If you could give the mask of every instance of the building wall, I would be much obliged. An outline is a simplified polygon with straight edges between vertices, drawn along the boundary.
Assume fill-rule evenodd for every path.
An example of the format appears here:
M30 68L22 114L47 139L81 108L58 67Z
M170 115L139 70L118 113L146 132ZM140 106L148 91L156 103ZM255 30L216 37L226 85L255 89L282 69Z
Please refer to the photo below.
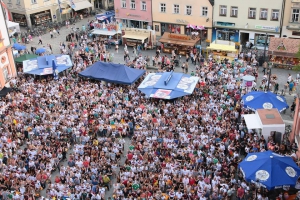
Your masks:
M240 39L244 35L240 33L245 33L248 38L248 34L250 42L254 42L258 34L267 34L275 37L279 37L280 31L280 25L282 9L282 5L283 0L256 0L248 1L232 0L224 2L223 0L215 0L213 16L214 22L214 29L217 30L235 30L230 34L234 35L238 33L239 37L238 39L232 35L232 39L236 42L241 42L244 38ZM255 18L250 18L250 8L255 8L256 10ZM262 9L267 9L266 18L261 18ZM276 21L272 19L272 14L274 14L278 12ZM213 36L212 40L216 40L218 36L216 32ZM222 6L227 6L225 12L222 12ZM237 17L234 13L235 6L237 9Z
M283 22L282 29L282 36L285 37L292 38L296 38L300 39L300 23L299 19L298 22L292 22L292 10L293 8L300 9L300 0L284 0L285 2L285 9Z
M121 23L122 19L123 19L148 22L148 26L152 26L152 5L151 0L136 0L135 3L135 9L131 9L130 0L126 0L126 8L122 7L123 0L115 0L114 3L116 14L116 19L118 19ZM146 10L142 10L142 2L145 2L146 4ZM126 27L126 24L124 24L124 27Z
M1 3L0 6L0 25L1 23L0 30L0 90L4 87L6 83L8 83L10 78L16 76L16 70L11 47L7 29L6 22Z
M157 35L161 36L162 23L168 24L172 24L180 26L180 33L185 35L186 31L186 26L190 24L199 26L203 26L209 30L207 34L210 39L211 34L212 20L212 6L208 0L197 0L199 1L191 0L187 0L183 1L179 0L152 0L152 5L153 25ZM208 9L207 16L202 16L202 7L207 7ZM186 6L192 6L192 11L189 16L186 11ZM179 5L179 12L178 14L174 12L174 4ZM166 11L161 13L161 3L164 3L166 6Z
M71 18L71 14L62 14L62 15L59 13L58 0L35 0L36 3L32 3L33 0L3 0L7 6L11 13L13 13L25 15L27 23L28 26L32 26L31 20L30 19L30 15L33 14L49 10L51 14L51 17L53 21L59 21ZM60 0L62 9L69 7L68 4L71 1L67 0ZM91 4L94 5L94 0L90 0ZM74 0L74 2L77 2L77 0ZM91 8L94 9L94 7ZM109 5L111 4L110 2Z

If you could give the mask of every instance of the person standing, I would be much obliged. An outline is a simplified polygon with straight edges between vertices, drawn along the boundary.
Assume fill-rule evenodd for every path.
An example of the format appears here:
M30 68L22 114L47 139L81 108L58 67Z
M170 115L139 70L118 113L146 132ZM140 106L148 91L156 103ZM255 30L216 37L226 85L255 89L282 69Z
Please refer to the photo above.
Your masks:
M42 44L42 39L41 35L39 36L39 40L38 44Z
M266 61L265 61L262 66L263 68L262 72L265 74L266 73L267 63Z
M50 34L51 40L53 37L53 33L51 29Z
M52 47L49 43L48 46L52 55L53 52Z

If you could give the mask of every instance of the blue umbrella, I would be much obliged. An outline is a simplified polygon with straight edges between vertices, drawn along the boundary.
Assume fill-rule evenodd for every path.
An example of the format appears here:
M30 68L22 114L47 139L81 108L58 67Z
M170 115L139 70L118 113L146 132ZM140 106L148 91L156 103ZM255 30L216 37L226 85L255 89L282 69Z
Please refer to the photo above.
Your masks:
M277 95L271 92L266 92L254 91L247 94L242 97L243 103L245 108L248 108L255 111L255 110L260 109L268 109L277 108L280 112L288 108L289 107L284 97L282 96Z
M40 48L36 50L36 54L40 54L45 52L47 50L43 48Z
M152 73L148 74L141 84L137 88L142 92L148 97L164 99L172 99L192 94L197 83L200 77L196 77L181 73L166 72L164 73Z
M239 168L243 174L246 181L256 183L269 190L285 187L294 187L300 174L300 168L296 164L291 157L283 156L275 153L271 151L264 151L266 152L249 153L245 159L239 164Z
M17 50L20 51L21 50L25 50L26 48L26 46L24 46L18 43L14 43L12 47Z

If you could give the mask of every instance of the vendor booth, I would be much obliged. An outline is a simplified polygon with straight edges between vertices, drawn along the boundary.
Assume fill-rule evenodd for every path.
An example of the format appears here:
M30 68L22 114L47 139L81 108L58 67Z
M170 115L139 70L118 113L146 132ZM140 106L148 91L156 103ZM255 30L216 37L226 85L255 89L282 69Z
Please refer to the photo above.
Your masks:
M268 54L270 62L272 63L274 67L285 68L291 69L292 67L298 65L300 60L296 57L296 53L299 51L300 41L299 39L281 38L279 38L271 37L269 46L268 50Z
M285 131L285 124L278 110L276 109L257 109L255 113L256 114L249 114L243 115L246 125L248 130L253 130L258 133L259 138L263 135L267 142L270 137L274 137L273 138L275 142L280 144L282 137Z
M200 40L200 38L198 37L193 37L185 35L165 32L164 34L159 41L160 42L164 45L163 46L162 52L167 53L172 53L172 50L174 50L176 54L183 55L184 55L188 54L190 49L197 45L197 44Z
M109 38L110 40L114 40L113 44L117 44L116 43L120 44L121 42L121 37L122 33L121 29L122 27L122 23L117 23L113 21L112 21L107 24L105 22L101 23L97 22L93 23L93 27L94 27L91 33L92 34L97 35L97 37L100 37L96 40L106 39Z
M63 71L64 71L73 66L73 64L71 60L69 55L50 55L46 56L40 56L34 59L27 60L23 61L23 72L27 74L38 75L48 75L53 74L59 75L57 74Z
M136 46L139 44L147 43L148 45L146 46L150 49L152 49L154 46L154 41L156 41L156 38L155 33L153 30L149 30L133 28L127 28L123 29L124 33L126 33L122 36L123 42L123 44L125 44L128 46Z
M230 42L224 41L222 42L217 40L212 43L206 48L207 52L207 54L210 53L212 53L214 58L216 59L218 57L221 59L227 58L225 59L233 60L234 58L238 58L238 51L239 47L236 47L235 43L234 42Z
M14 33L19 33L20 31L20 27L19 23L8 21L6 21L7 26L10 38L12 36L13 36Z

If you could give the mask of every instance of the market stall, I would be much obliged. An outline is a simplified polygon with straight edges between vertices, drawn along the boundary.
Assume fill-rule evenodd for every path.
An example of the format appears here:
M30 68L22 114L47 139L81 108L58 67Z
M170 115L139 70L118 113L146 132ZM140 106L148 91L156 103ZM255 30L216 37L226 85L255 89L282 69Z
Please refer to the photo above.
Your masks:
M274 67L285 68L291 69L292 67L297 65L299 64L299 60L296 56L297 52L299 51L300 41L300 40L296 39L284 38L276 38L272 37L271 39L270 37L270 42L268 50L268 54L270 62L272 63Z
M153 30L149 30L133 28L126 28L122 30L126 33L122 36L123 42L123 44L125 44L128 46L136 46L139 44L147 43L148 45L146 46L150 49L152 49L154 45L154 41L156 40L155 33Z
M14 33L18 33L20 32L20 28L19 23L8 21L6 21L7 26L10 38Z
M104 40L109 38L111 41L115 41L111 43L116 44L120 44L121 40L120 42L122 32L120 31L111 30L111 31L100 29L95 29L91 32L92 33L90 34L97 35L97 40Z
M218 56L220 59L224 59L225 58L230 60L234 60L232 59L237 58L238 52L238 50L233 45L219 44L211 43L209 47L206 48L208 54L209 52L213 53L213 56L216 60Z
M268 141L269 137L274 137L275 141L279 143L280 143L282 136L282 135L285 131L285 125L279 112L277 109L257 109L255 113L256 114L249 114L243 115L243 119L244 119L247 126L247 129L250 130L257 132L259 137L264 136L264 138Z
M192 38L192 37L186 35L170 33L165 32L164 34L159 41L160 42L163 44L163 49L161 50L165 53L172 53L172 50L174 50L176 54L183 55L184 55L188 54L189 50L195 46L199 41L200 40L199 37Z

